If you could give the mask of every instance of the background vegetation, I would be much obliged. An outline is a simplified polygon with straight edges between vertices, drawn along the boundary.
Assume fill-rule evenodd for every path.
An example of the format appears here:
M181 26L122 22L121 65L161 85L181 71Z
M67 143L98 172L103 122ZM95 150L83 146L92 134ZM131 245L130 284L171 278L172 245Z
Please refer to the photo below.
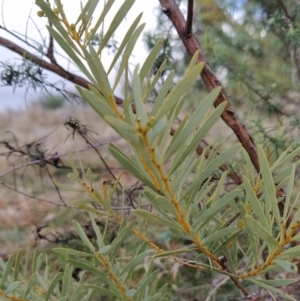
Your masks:
M18 286L16 272L9 281L15 288L2 281L2 297L9 299L12 291L19 297L24 295L31 275L41 275L45 281L38 279L40 287L46 292L53 282L53 298L61 293L58 272L63 270L65 279L71 279L68 288L69 292L74 291L80 283L96 285L98 290L89 286L90 299L120 300L118 295L110 295L105 289L115 290L114 284L100 285L101 275L95 275L90 269L84 276L81 271L88 268L70 260L66 269L65 252L52 253L51 249L63 247L89 253L88 243L77 223L72 223L72 219L77 220L88 237L94 245L98 244L95 222L105 237L105 245L110 245L121 232L118 224L101 216L91 222L90 216L77 206L84 203L70 203L84 197L81 191L67 191L60 189L58 183L67 183L66 175L73 169L66 150L72 149L74 158L79 157L85 173L89 166L93 172L93 181L98 190L109 195L110 209L115 212L129 212L138 207L148 209L150 202L142 193L144 189L141 179L137 179L119 165L107 150L108 143L112 142L122 149L126 154L130 153L128 144L108 126L88 107L81 104L81 98L75 91L66 91L64 85L47 82L43 75L46 68L87 89L87 80L69 72L57 64L52 40L41 47L42 56L36 49L30 54L18 45L0 37L0 44L26 57L20 66L3 61L1 73L1 82L14 88L25 84L31 89L51 92L40 104L32 105L27 112L7 113L1 117L1 182L2 186L1 215L1 256L6 263L9 256L20 248L28 249L27 256L20 257L20 262L12 256L5 271L17 271L20 263L22 279ZM270 168L277 165L282 169L272 169L270 173L279 201L287 196L291 198L280 211L286 228L277 224L270 231L276 240L280 231L286 231L294 215L296 223L299 203L296 197L299 183L298 161L299 131L299 80L300 74L299 41L299 1L225 1L194 1L192 30L218 79L222 82L234 110L245 125L255 143L261 145ZM214 300L267 300L289 298L275 289L278 284L282 286L281 290L299 300L299 278L296 267L299 255L296 239L284 243L285 250L294 249L290 256L249 282L242 282L243 290L229 277L225 268L211 271L207 266L211 263L199 255L199 249L189 237L183 237L165 225L149 223L142 219L139 226L149 235L148 239L166 252L173 251L178 261L171 257L152 257L154 251L148 251L149 259L140 261L125 280L130 279L127 289L136 288L142 275L151 277L153 270L158 270L156 286L149 280L149 301L157 292L162 300ZM147 98L147 109L151 108L172 69L176 70L172 85L179 83L185 77L190 58L170 19L167 8L158 15L157 28L144 34L144 40L150 52L156 44L159 37L165 38L151 69L150 83L165 60L166 67L161 73ZM208 181L203 181L200 187L210 184L212 188L204 202L198 204L201 211L217 190L221 197L233 191L242 183L242 174L247 177L260 202L265 202L266 180L260 183L259 166L255 158L240 152L228 157L225 162L213 170ZM262 243L267 238L259 236L255 246L249 246L249 229L243 227L247 213L261 221L254 209L235 207L234 201L229 207L223 207L217 216L232 233L241 234L236 242L236 263L240 264L236 271L255 267L246 259L256 248L261 262L266 262L274 247ZM198 155L213 148L211 160L215 159L217 153L222 153L237 141L236 135L219 120L197 147ZM199 99L206 97L207 79L202 71L202 79L197 79L185 100L183 110L175 117L174 130L183 119L186 113L195 111L199 104ZM144 250L145 246L136 247L140 242L135 236L129 235L118 248L117 262L121 262L122 268ZM229 268L233 273L234 259L230 260L231 253L223 250L217 254L220 266L222 256L229 261ZM208 224L213 230L206 230L201 234L202 238L212 236L217 229L214 218ZM114 44L116 54L122 43L111 38L106 45L110 50ZM185 16L192 1L180 1L179 6ZM192 171L182 186L184 192L195 178ZM130 92L134 87L134 80L124 80L124 90ZM93 39L95 48L100 45L104 35L100 34ZM195 260L201 262L205 270L196 269L190 266ZM48 254L48 259L33 252L35 247ZM72 298L81 299L83 293L79 290ZM14 290L20 287L25 283L20 295ZM117 178L121 170L122 175L119 186ZM228 170L228 176L221 177L224 170ZM240 196L235 202L245 200L245 196ZM163 8L170 2L160 1ZM116 97L116 101L119 106L123 100ZM59 92L64 98L54 95L54 91ZM36 289L36 297L44 295ZM245 205L254 206L248 199ZM134 79L134 70L128 72ZM75 168L81 172L79 162ZM124 99L131 98L125 92ZM274 223L275 212L270 220ZM2 25L1 30L10 31ZM162 287L166 283L171 284L166 288ZM182 254L181 249L190 250ZM109 193L113 187L114 194ZM45 266L50 270L45 272Z

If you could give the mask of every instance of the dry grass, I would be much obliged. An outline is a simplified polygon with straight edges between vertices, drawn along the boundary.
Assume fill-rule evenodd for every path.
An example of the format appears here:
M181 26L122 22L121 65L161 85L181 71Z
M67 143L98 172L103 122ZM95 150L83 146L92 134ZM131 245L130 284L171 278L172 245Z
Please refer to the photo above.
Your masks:
M86 148L87 144L77 133L73 139L72 131L67 129L64 122L71 116L76 118L90 130L98 134L88 132L88 139L93 143L101 143L105 144L98 149L108 165L116 168L120 168L105 149L107 143L118 138L117 134L112 131L99 117L92 109L86 106L79 106L75 107L68 104L62 108L54 110L43 109L39 104L33 104L28 109L21 111L10 111L3 113L0 117L0 141L7 141L12 145L17 148L11 132L17 140L19 147L40 139L42 147L48 150L49 154L64 154L70 149L74 151ZM76 209L67 209L46 202L30 198L5 187L1 184L0 205L0 233L1 253L9 253L15 251L20 247L34 246L38 243L35 238L35 232L36 226L49 225L63 225L62 221L66 222L65 227L68 227L72 218L76 217L79 213ZM22 168L3 177L0 180L29 195L58 204L62 203L45 167L41 168L35 165ZM104 165L93 149L78 153L84 166L97 170L96 179L100 183L95 185L100 187L101 182L111 178ZM29 157L13 154L9 157L4 155L0 156L0 174L30 161ZM69 170L65 169L58 169L50 166L49 170L53 177L60 182L73 184L66 177ZM68 206L72 200L83 197L77 193L66 191L60 191L63 199ZM130 185L135 181L125 173L121 183ZM9 150L1 143L0 153L5 154ZM61 158L63 163L68 166L68 160L66 156ZM125 146L124 141L118 140L114 143ZM113 171L117 175L121 171L117 169Z

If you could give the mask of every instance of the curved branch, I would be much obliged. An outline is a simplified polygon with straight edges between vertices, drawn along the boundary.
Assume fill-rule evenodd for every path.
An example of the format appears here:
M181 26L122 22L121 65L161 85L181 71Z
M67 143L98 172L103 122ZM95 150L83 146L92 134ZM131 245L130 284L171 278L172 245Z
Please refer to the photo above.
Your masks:
M208 91L210 91L219 86L221 86L222 90L219 96L214 103L215 107L216 107L226 100L228 102L226 107L221 116L224 121L233 131L242 145L248 153L254 167L259 172L260 168L258 158L257 149L254 141L244 124L241 121L231 105L230 100L225 90L219 80L213 72L195 36L192 34L188 37L186 36L185 31L187 25L183 15L175 1L176 0L160 0L162 11L166 14L173 24L189 55L193 56L196 51L199 51L198 62L205 62L205 66L201 74L202 79Z
M29 60L43 68L57 74L58 75L71 82L87 89L89 89L88 86L91 83L82 77L74 74L53 63L50 63L44 60L33 54L16 44L2 37L0 37L0 45L5 47L14 52L17 53L26 59ZM122 105L123 101L120 97L115 96L116 103L120 105L121 103Z

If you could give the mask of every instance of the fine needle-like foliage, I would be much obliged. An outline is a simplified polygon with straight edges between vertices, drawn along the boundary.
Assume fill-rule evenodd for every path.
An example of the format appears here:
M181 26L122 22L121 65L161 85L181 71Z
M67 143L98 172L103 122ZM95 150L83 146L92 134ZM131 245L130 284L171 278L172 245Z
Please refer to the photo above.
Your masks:
M21 267L21 253L12 256L6 263L0 260L1 270L0 296L9 300L101 300L101 296L109 300L141 301L168 300L168 284L159 287L157 280L158 270L154 264L155 258L164 257L196 271L225 274L243 294L248 295L246 288L258 286L288 300L297 300L277 288L295 282L293 278L282 279L276 278L276 271L282 270L293 274L298 269L292 260L300 255L300 246L292 244L300 239L297 232L300 227L300 209L295 210L298 198L293 195L294 170L299 164L299 149L284 152L274 164L270 167L262 147L258 147L258 157L261 170L259 175L254 175L248 154L238 143L220 152L207 148L200 156L195 153L197 146L220 117L227 105L225 101L214 109L213 105L221 91L220 87L214 88L203 100L195 99L198 104L197 108L183 118L174 135L169 136L175 121L182 114L187 95L204 67L204 63L197 63L198 51L194 54L183 76L173 84L174 71L168 72L152 105L147 104L147 99L154 89L165 67L164 61L154 77L150 71L163 45L163 40L158 40L142 66L136 66L133 71L131 84L129 83L130 71L128 60L145 24L139 24L140 14L132 23L122 41L109 68L105 69L101 61L101 53L110 39L132 7L134 0L125 0L118 10L98 46L92 46L92 38L101 26L115 1L107 0L99 17L94 15L99 0L88 0L74 24L69 23L60 0L56 0L53 9L45 0L35 0L40 8L39 15L47 17L53 26L47 28L55 40L90 81L89 90L77 86L78 92L109 126L127 141L130 151L125 152L112 143L108 148L111 154L122 166L144 185L139 201L139 206L129 213L125 210L114 211L113 201L117 187L121 185L122 175L113 183L104 182L100 189L94 184L91 170L83 167L80 173L71 152L68 159L73 170L68 176L77 186L55 183L61 189L81 191L87 195L82 199L73 201L73 205L88 211L95 236L95 242L89 238L80 224L74 220L74 227L82 241L85 251L62 248L53 249L68 262L61 271L50 280L47 271L49 262L36 252L33 257L31 275L25 275ZM237 187L225 187L228 171L216 178L215 173L221 165L233 159L239 153L244 162L243 183ZM189 247L175 250L165 249L153 242L148 230L154 224L169 232L172 236L189 242ZM131 257L121 258L118 250L131 237L136 237L140 241ZM125 81L124 101L121 107L116 105L114 92L122 77ZM118 234L109 244L106 239L106 231L111 224L118 225ZM74 268L80 268L85 274L78 283L70 277ZM108 76L118 60L118 70L113 83L108 82ZM286 199L278 198L277 191L285 186ZM97 223L98 217L105 221L104 231L100 230ZM127 199L124 193L122 203ZM283 210L278 209L281 202ZM268 280L264 277L268 272Z

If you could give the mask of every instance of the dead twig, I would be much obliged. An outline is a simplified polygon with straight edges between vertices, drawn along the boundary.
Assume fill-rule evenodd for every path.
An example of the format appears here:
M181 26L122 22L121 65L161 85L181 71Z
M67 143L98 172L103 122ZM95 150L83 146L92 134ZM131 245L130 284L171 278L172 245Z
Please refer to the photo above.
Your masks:
M29 198L34 199L39 201L44 202L57 206L63 207L76 208L68 205L64 203L63 205L61 204L56 203L48 200L42 199L32 195L30 195L22 191L21 191L14 187L2 181L0 181L0 184L4 186L9 189L14 191Z

